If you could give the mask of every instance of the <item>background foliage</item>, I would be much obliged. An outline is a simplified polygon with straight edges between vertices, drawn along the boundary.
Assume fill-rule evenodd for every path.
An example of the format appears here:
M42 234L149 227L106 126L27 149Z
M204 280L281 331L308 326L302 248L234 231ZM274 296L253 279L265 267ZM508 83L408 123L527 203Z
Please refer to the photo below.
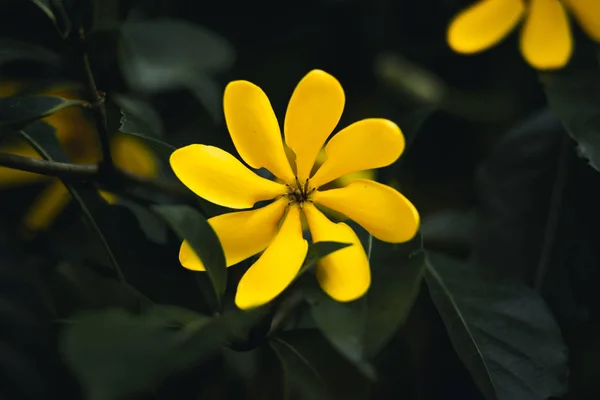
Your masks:
M493 50L469 58L452 53L444 41L449 18L471 2L464 0L391 1L319 0L304 2L204 2L180 0L5 0L0 7L0 96L46 94L62 97L0 99L0 140L7 151L16 139L30 142L46 160L89 164L99 158L91 110L81 109L79 99L89 102L83 55L87 53L97 88L105 93L109 135L138 138L156 156L158 185L96 170L92 179L65 180L74 199L47 229L27 232L22 219L53 177L17 186L5 183L6 168L1 168L0 255L0 366L3 398L148 398L439 399L452 398L498 400L599 398L597 354L600 350L598 222L600 151L600 50L578 33L577 50L572 63L561 72L539 73L527 66L517 53L515 35ZM373 284L367 298L341 305L324 296L308 273L273 305L244 313L232 307L231 294L248 263L225 271L223 255L204 219L223 211L179 187L167 164L172 149L191 143L211 144L234 151L222 117L221 94L228 80L245 79L258 84L268 93L277 114L282 116L296 81L313 68L323 69L340 79L349 100L341 125L367 117L386 117L400 124L409 147L399 162L378 172L377 180L398 187L418 207L423 219L420 236L402 246L382 243L359 231L373 267ZM208 274L195 274L180 267L176 256L182 236L207 255ZM310 247L307 268L336 248L334 244ZM115 204L103 200L96 185L119 196Z

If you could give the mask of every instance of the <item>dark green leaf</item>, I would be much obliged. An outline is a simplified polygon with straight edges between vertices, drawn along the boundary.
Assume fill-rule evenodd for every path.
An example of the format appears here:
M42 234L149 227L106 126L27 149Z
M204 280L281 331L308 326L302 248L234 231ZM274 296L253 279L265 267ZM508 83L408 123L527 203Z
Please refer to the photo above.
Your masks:
M128 208L138 221L140 228L144 233L147 239L158 244L167 244L168 227L164 221L153 213L145 206L129 200L120 198L118 203Z
M4 134L14 132L21 129L30 123L34 121L55 113L67 107L81 106L87 103L79 100L68 100L63 98L51 96L20 96L18 97L10 97L0 99L0 139Z
M139 21L135 20L125 23L122 29L122 40L123 52L119 62L129 85L136 91L149 93L187 87L204 104L215 118L221 118L220 92L212 78L212 74L228 69L233 63L234 51L228 42L209 30L182 20L162 18L150 21Z
M161 118L158 113L150 103L129 95L114 95L110 98L120 107L122 116L120 121L121 125L119 130L124 133L134 134L138 136L158 139L162 138L164 134L164 130Z
M595 68L580 70L576 68L567 69L559 72L542 74L541 79L550 105L572 138L577 141L581 155L585 157L595 169L600 171L600 71L596 65Z
M420 289L425 265L424 254L421 236L419 234L409 242L401 244L392 244L373 239L372 244L370 261L372 272L372 283L366 297L367 311L367 320L364 340L365 356L369 358L375 357L404 323L410 312Z
M264 309L258 309L247 312L234 311L219 317L210 318L181 307L157 305L148 309L140 316L116 309L82 314L69 322L61 334L60 347L67 363L84 387L89 397L96 400L130 399L132 395L151 390L169 375L183 371L207 361L229 342L247 334L252 326L264 315Z
M367 326L367 301L363 298L347 303L343 303L333 300L318 287L312 285L311 290L304 291L311 308L311 314L318 327L323 334L336 349L359 369L369 379L374 380L376 373L372 366L366 361L364 345L364 337Z
M299 274L301 274L312 267L316 264L318 260L338 250L340 250L351 245L350 243L331 242L327 242L319 242L313 243L309 246L306 258Z
M431 296L444 322L457 353L469 370L478 387L488 400L543 399L562 396L566 392L567 374L567 351L559 329L543 301L536 292L522 284L514 281L486 278L477 266L459 262L444 256L428 253L426 277Z
M187 240L192 248L202 261L210 278L219 303L226 289L227 274L225 258L221 244L213 229L199 212L189 206L181 205L156 205L151 208L155 212L167 222L182 240Z
M58 272L63 276L68 284L69 289L76 297L78 301L74 306L78 308L93 309L100 309L110 307L122 307L130 311L139 311L149 307L152 303L148 298L134 288L123 282L103 277L89 268L83 265L75 265L68 263L62 263L58 268Z
M138 316L117 309L85 314L70 321L62 335L61 348L67 363L86 390L88 398L98 400L126 399L135 394L150 390L159 382L170 374L189 367L196 362L200 363L214 354L220 347L220 337L208 335L200 335L204 326L210 323L210 319L186 309L170 306L153 306L144 315ZM190 346L195 350L193 355L189 354Z
M419 229L426 243L444 245L463 248L470 248L473 242L475 228L478 222L476 213L472 210L467 211L459 210L446 210L432 214L424 218Z
M557 179L561 154L561 137L565 135L560 123L550 110L544 110L535 114L512 129L497 143L492 153L479 168L477 176L477 184L479 203L476 211L477 217L473 238L473 261L492 273L522 278L529 282L539 264L547 228L552 195L561 196L560 192L553 194L554 186L558 185L557 189L564 189Z
M63 61L59 54L48 48L43 46L23 41L8 39L2 39L0 42L0 65L9 64L15 62L27 61L39 64L43 67L52 67L57 68L61 67Z
M111 236L105 236L101 227L104 222L103 218L96 215L97 211L108 206L101 198L96 188L92 186L84 184L79 184L75 185L65 181L63 182L79 206L90 225L101 241L108 257L111 263L123 281L124 277L121 268L113 251L113 245L108 243L112 241ZM30 143L41 156L47 160L70 163L69 158L64 152L56 137L54 127L41 121L38 121L28 126L26 130L20 131L21 136Z
M45 13L55 26L57 30L63 38L66 38L69 34L71 30L71 23L65 5L65 0L30 0L34 3Z
M367 399L367 382L353 367L340 357L327 341L315 330L307 329L284 332L270 340L270 346L274 350L282 365L287 398L312 400L329 399Z

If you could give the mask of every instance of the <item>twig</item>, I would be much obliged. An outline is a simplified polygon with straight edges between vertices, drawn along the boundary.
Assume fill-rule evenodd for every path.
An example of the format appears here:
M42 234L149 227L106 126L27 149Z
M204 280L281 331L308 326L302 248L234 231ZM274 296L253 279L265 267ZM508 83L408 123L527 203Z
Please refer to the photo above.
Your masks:
M57 177L63 179L77 181L93 181L104 187L109 188L115 186L115 182L101 172L101 168L97 164L89 165L82 165L50 161L26 157L10 154L0 153L0 166L50 176ZM115 174L120 180L157 191L168 195L171 197L182 200L188 203L193 203L197 202L197 197L183 186L178 184L167 181L154 179L140 176L121 169L115 168Z
M94 119L102 153L101 167L109 171L114 171L114 166L111 151L106 112L104 102L104 97L99 94L95 82L94 76L92 72L88 54L86 48L84 27L80 27L79 32L79 45L81 53L84 83L87 99L90 103L90 108L93 114Z
M572 149L570 145L570 140L565 133L561 137L560 152L557 165L556 178L553 185L550 201L547 220L542 244L540 258L534 282L534 287L538 292L542 291L543 286L549 267L551 261L553 248L556 238L556 234L559 227L560 213L563 203L564 191L567 181L569 161Z

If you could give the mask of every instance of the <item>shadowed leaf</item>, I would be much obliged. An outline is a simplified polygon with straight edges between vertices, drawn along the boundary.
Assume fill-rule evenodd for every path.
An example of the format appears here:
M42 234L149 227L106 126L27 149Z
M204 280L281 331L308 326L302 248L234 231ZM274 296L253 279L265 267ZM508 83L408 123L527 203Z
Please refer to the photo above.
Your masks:
M486 278L477 266L460 262L444 256L428 253L426 277L431 296L443 320L455 350L470 372L476 384L488 400L543 399L562 396L566 392L567 370L567 350L558 327L540 296L522 283L507 280Z
M150 207L153 211L167 222L182 240L187 240L194 251L201 260L206 269L217 297L219 304L225 291L227 279L227 272L224 253L220 241L212 228L203 216L197 211L189 206L181 205L157 205Z
M86 104L84 101L76 100L70 100L59 97L49 96L34 96L21 96L4 98L0 99L0 139L6 134L14 132L23 128L30 123L57 112L67 107L82 106Z

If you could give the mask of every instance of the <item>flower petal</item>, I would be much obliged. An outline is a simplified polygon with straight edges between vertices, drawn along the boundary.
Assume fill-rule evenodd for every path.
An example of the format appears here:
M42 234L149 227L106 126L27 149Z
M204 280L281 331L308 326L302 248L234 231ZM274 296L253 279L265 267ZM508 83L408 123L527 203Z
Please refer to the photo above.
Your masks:
M315 203L320 204L333 210L342 213L362 226L375 237L383 241L395 243L405 242L413 238L419 228L419 214L413 205L400 193L388 186L370 180L358 180L351 183L345 188L335 189L324 191L315 191L312 198Z
M564 2L574 15L582 29L594 40L600 42L600 1L596 0L564 0Z
M397 160L405 148L405 140L398 126L391 121L384 119L365 119L347 127L335 135L327 144L325 148L327 159L310 180L312 187L319 187L349 173L383 167L391 164Z
M352 229L343 223L334 223L308 202L303 209L306 216L312 237L314 242L327 241L334 241L353 244L348 247L334 252L319 260L316 271L319 284L327 294L337 301L344 302L355 300L364 295L369 288L371 279L368 259L360 241Z
M255 210L227 213L208 219L209 223L216 233L223 248L228 268L258 253L266 248L276 235L279 222L283 216L288 202L286 198L282 198L266 206ZM187 269L199 271L205 271L205 267L190 246L188 242L184 241L181 246L179 256L181 264Z
M556 0L531 0L530 9L521 33L520 44L522 54L529 64L538 69L554 69L563 67L569 60L573 50L573 44L568 17L561 2Z
M334 77L321 70L312 70L298 84L293 93L287 108L284 125L285 140L288 146L295 152L296 158L297 175L302 183L308 178L319 151L340 120L345 104L345 96L342 86Z
M35 200L27 212L24 217L23 224L26 230L30 233L34 233L46 229L52 225L58 215L60 215L69 203L71 199L71 195L61 181L57 181L52 183L46 188L41 193Z
M295 279L304 261L308 247L307 241L303 239L299 207L294 206L288 208L288 212L278 233L273 241L260 257L248 270L239 282L235 299L236 305L241 309L247 309L260 306L274 299Z
M276 176L286 182L294 182L294 174L285 154L280 130L277 119L267 96L261 88L247 81L234 81L227 85L224 95L224 110L226 123L235 147L244 161L253 168L259 169L264 167Z
M285 185L265 179L255 174L229 153L217 147L195 144L175 150L170 157L170 163L175 174L187 187L199 196L218 205L238 209L249 208L259 201L272 199L287 192Z
M454 51L467 54L476 53L487 49L499 43L512 31L524 14L525 9L524 0L482 0L465 9L454 17L449 26L447 33L447 42Z
M115 164L121 168L131 173L146 177L155 177L158 173L158 164L157 159L144 142L130 135L122 134L116 134L111 141L111 149Z

